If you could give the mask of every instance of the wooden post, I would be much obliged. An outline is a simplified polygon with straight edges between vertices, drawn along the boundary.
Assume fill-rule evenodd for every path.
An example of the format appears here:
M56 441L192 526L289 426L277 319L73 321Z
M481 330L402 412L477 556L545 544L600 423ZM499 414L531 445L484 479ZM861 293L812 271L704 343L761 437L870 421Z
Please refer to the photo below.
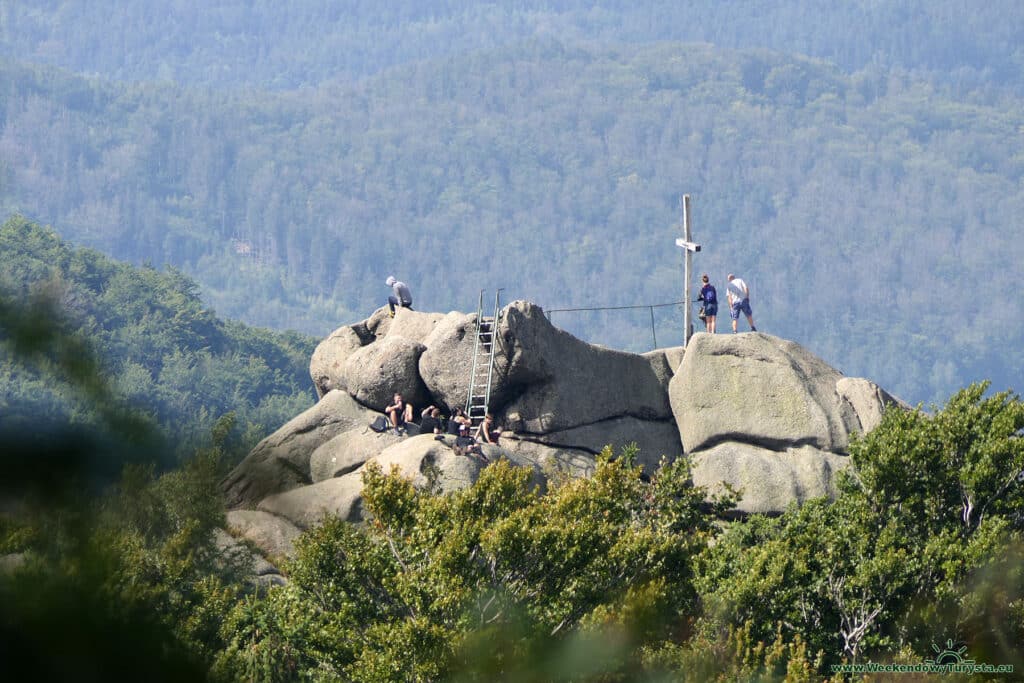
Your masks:
M684 277L685 282L684 289L684 298L685 302L684 311L684 336L683 347L687 345L693 333L691 294L691 281L692 251L684 248L685 254ZM682 202L684 242L692 243L690 216L690 195L683 195Z
M684 281L684 335L683 346L685 347L693 333L691 298L691 280L692 254L701 251L701 245L692 241L690 217L690 195L683 195L682 200L683 237L676 239L676 245L685 250Z

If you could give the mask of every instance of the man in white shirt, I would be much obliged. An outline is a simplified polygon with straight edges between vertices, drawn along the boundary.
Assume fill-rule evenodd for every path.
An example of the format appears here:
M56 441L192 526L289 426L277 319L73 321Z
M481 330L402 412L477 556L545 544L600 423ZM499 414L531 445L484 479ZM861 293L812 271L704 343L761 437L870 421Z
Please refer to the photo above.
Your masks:
M732 274L728 274L727 296L730 307L730 314L733 332L737 333L737 323L740 312L744 313L752 331L756 332L757 330L752 317L752 313L749 301L749 288L743 279L736 277Z

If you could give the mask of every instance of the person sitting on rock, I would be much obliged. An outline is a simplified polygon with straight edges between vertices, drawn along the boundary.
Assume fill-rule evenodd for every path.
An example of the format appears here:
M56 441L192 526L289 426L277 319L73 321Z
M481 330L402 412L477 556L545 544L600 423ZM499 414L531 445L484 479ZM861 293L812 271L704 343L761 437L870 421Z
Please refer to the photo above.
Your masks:
M486 443L491 444L497 444L501 434L501 429L494 425L494 418L491 413L487 413L483 421L478 427L475 436L475 438L478 444Z
M468 419L464 422L458 420L454 414L449 425L449 430L451 433L453 426L456 436L452 448L457 455L469 455L473 452L473 448L476 444L475 439L470 435L471 429L471 424Z
M421 413L420 434L442 434L440 417L441 415L440 409L432 405Z
M393 294L389 296L388 301L391 317L395 317L396 306L400 306L412 310L412 300L411 293L407 285L403 282L399 281L393 276L389 276L386 280L386 285L393 288Z
M494 419L492 414L488 413L477 429L474 437L464 449L464 454L477 456L485 462L490 462L484 451L481 445L488 444L496 445L501 433L500 429L494 426Z
M384 410L394 428L394 433L399 436L405 429L406 422L412 422L413 412L413 408L411 404L406 404L401 394L396 392L393 399L393 403Z
M461 407L456 407L453 411L448 423L447 433L457 436L460 434L460 427L465 425L467 429L471 426L471 422Z

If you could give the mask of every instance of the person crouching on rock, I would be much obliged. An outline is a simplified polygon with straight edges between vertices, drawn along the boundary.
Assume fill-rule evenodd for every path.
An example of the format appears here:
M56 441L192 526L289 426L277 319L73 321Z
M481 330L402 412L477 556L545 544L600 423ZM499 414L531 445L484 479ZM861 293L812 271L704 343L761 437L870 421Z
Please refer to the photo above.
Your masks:
M405 428L406 423L412 421L413 413L413 405L405 403L401 394L396 392L393 398L393 403L384 410L394 428L395 435L401 435Z
M412 299L410 290L406 284L398 280L393 276L389 276L386 280L386 285L392 288L393 294L388 297L388 301L391 317L395 317L396 306L400 306L412 310Z

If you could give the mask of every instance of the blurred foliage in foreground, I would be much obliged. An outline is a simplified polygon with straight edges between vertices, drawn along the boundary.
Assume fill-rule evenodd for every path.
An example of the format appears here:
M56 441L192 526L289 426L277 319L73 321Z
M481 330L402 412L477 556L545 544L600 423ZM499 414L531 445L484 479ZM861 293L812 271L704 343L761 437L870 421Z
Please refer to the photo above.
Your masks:
M233 411L237 423L226 445L234 452L245 451L260 438L314 402L307 366L315 341L299 334L272 332L220 320L200 302L196 284L177 270L160 271L120 264L92 250L71 248L52 231L15 216L0 227L0 308L4 314L0 334L0 428L24 435L62 425L95 425L103 412L118 404L150 419L181 456L192 452L205 440L219 417ZM91 364L88 349L95 349L99 360ZM44 334L52 325L53 335Z

